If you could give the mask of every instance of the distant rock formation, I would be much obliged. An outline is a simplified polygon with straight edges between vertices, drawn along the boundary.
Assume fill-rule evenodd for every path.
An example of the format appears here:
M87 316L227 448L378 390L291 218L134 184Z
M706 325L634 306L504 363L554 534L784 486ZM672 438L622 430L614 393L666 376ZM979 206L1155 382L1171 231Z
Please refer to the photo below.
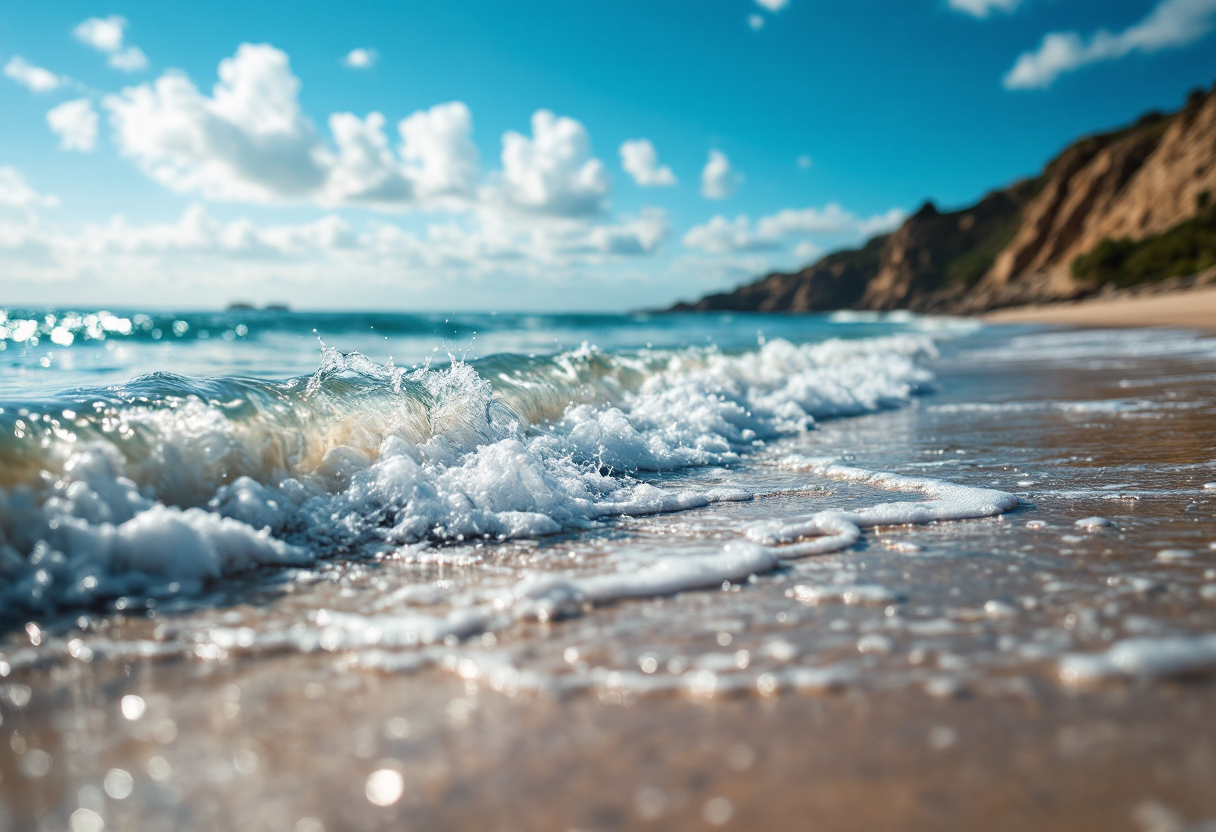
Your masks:
M735 290L676 305L672 311L779 311L802 312L853 309L967 313L1014 305L1080 298L1103 290L1102 270L1078 268L1108 250L1127 253L1144 241L1185 239L1193 242L1158 245L1152 254L1161 264L1136 280L1163 281L1188 268L1197 272L1216 262L1216 255L1195 250L1193 224L1216 221L1216 89L1195 92L1178 113L1146 115L1130 127L1078 140L1047 164L1040 175L989 193L972 207L942 213L929 201L893 233L872 238L859 249L836 252L795 273L774 273Z

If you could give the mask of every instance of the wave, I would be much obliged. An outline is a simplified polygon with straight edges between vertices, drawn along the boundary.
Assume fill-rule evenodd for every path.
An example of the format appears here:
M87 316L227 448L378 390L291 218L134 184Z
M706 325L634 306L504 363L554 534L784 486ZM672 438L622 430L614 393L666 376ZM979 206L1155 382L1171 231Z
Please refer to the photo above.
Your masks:
M810 429L817 418L844 416L901 406L932 384L932 374L919 363L935 350L925 337L908 335L797 346L779 338L738 356L707 348L609 354L587 347L543 358L507 355L407 370L327 348L316 374L276 383L241 378L198 379L157 372L116 387L70 391L50 401L5 403L0 412L0 606L11 615L89 605L121 595L191 592L211 580L261 566L301 564L336 555L367 557L409 544L531 537L585 528L601 518L681 510L751 496L734 489L673 489L645 481L645 473L734 463L764 443Z

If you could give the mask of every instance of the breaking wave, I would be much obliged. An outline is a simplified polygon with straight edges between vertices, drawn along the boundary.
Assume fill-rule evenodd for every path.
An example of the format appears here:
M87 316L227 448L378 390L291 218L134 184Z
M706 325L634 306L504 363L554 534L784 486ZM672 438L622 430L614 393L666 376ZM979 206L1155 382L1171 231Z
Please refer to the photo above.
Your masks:
M670 489L645 473L731 463L769 441L811 429L816 419L860 414L903 405L933 382L920 360L935 354L926 336L901 336L800 345L777 339L738 355L709 348L606 353L587 347L542 358L506 355L407 370L327 348L316 374L277 383L238 378L198 379L158 372L112 388L72 390L52 400L4 403L0 411L0 609L11 615L87 605L125 594L195 591L208 581L266 565L298 565L337 555L367 557L409 544L532 537L588 527L602 518L682 510L752 496L738 489ZM838 533L849 516L813 522L798 534Z

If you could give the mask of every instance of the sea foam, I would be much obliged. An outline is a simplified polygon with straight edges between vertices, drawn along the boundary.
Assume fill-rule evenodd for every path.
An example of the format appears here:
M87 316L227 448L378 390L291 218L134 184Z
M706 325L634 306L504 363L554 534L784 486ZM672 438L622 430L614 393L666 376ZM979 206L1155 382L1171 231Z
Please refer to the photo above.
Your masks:
M587 527L602 518L684 510L751 496L734 488L675 489L644 481L644 473L732 463L769 441L809 430L816 420L901 406L933 382L920 360L933 354L932 342L919 335L795 345L777 338L738 356L702 348L609 355L587 347L546 358L507 356L408 370L327 349L317 374L276 384L243 379L194 379L158 373L112 389L73 391L52 401L5 407L1 414L0 605L12 615L82 605L121 595L190 592L210 580L269 565L302 564L339 553L369 556L409 544L534 537ZM849 546L863 526L990 514L1011 501L940 483L824 467L822 475L926 492L933 500L820 515L759 542L771 544L827 532L824 539L783 546L784 557ZM708 566L691 561L643 576L611 576L572 587L529 590L533 607L564 592L592 600L711 584L772 567L770 550L741 543Z

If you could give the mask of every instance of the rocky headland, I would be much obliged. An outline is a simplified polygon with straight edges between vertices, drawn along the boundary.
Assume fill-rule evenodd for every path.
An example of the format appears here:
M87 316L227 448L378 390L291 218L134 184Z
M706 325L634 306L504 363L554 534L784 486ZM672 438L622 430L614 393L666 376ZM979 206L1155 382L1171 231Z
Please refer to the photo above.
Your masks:
M672 311L747 311L810 312L843 309L882 310L905 309L921 312L967 314L1014 306L1216 285L1216 90L1195 90L1178 112L1147 114L1128 127L1079 139L1049 162L1041 173L989 193L972 206L944 212L928 201L893 232L870 239L859 248L834 252L797 272L770 274L734 290L675 305Z

